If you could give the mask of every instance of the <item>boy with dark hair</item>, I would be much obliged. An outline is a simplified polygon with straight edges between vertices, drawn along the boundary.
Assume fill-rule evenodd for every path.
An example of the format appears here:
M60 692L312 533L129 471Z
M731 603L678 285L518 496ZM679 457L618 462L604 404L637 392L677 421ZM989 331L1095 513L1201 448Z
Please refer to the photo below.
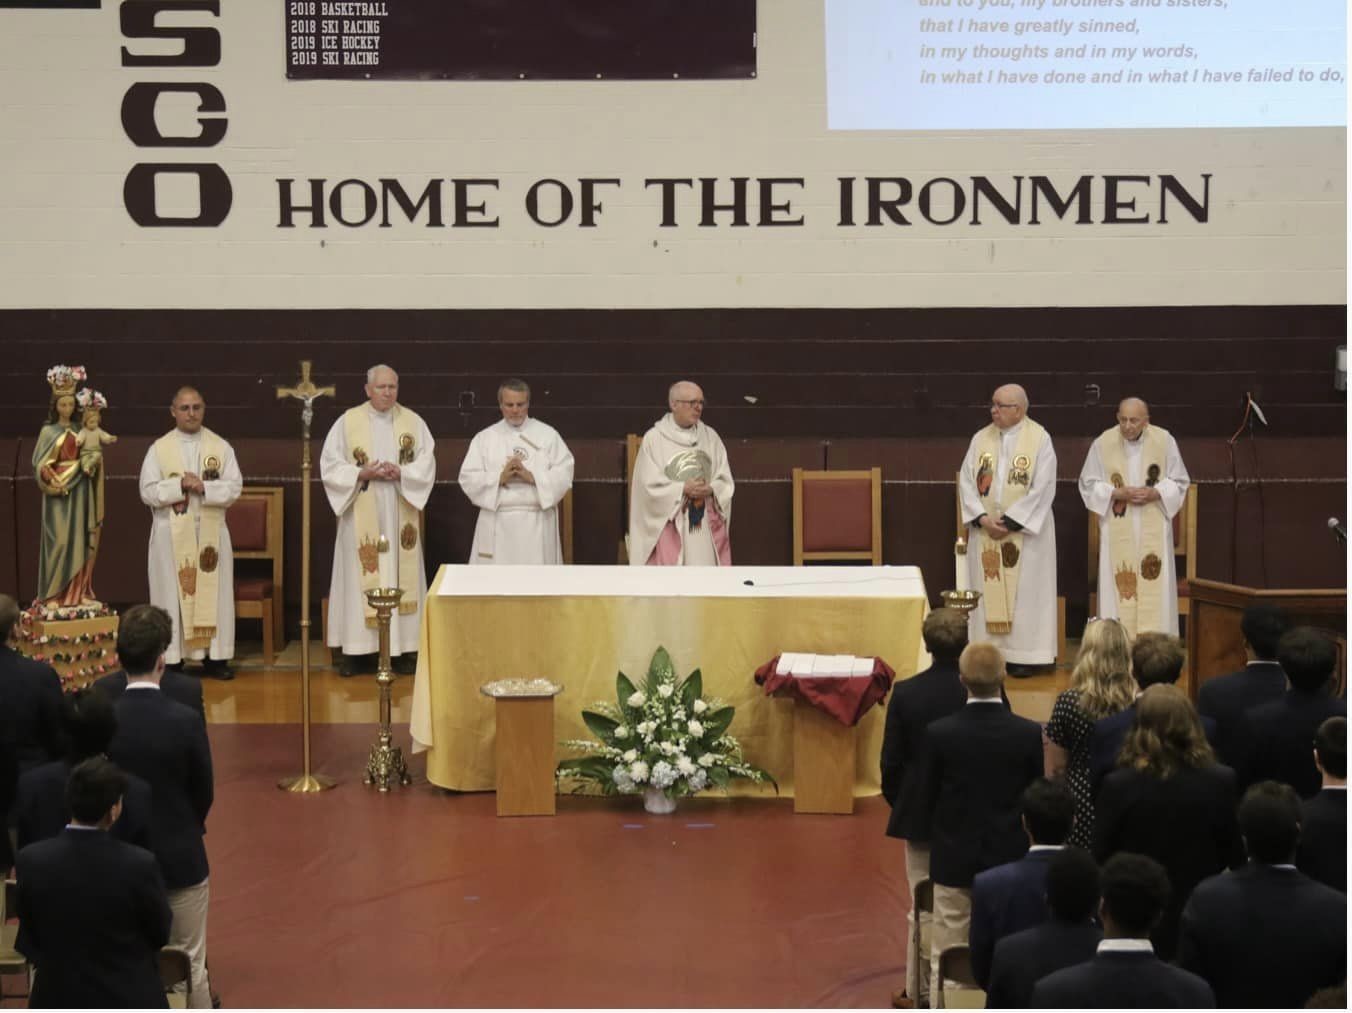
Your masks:
M1314 747L1315 764L1321 774L1321 789L1316 795L1303 803L1301 839L1296 861L1297 867L1311 877L1345 894L1347 858L1346 829L1346 719L1341 717L1325 719L1316 732Z

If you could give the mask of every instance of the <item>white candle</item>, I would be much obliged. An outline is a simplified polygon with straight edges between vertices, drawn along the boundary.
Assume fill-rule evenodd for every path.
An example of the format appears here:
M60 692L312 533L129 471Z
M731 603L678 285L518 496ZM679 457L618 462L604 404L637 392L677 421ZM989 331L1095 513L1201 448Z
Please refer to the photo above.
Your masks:
M955 590L962 591L969 590L968 570L966 556L967 543L960 540L955 546Z

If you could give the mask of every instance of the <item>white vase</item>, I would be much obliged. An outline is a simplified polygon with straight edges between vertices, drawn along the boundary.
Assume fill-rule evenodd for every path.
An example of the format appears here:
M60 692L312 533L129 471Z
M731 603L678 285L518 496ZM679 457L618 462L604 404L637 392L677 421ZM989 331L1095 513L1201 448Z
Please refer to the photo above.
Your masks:
M644 808L648 813L661 815L673 813L676 809L676 799L668 796L662 789L649 787L644 789Z

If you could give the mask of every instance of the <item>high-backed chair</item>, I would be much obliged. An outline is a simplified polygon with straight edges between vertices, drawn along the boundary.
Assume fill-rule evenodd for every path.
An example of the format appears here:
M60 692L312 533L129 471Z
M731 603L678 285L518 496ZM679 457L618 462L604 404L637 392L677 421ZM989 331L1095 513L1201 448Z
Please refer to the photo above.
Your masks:
M1182 557L1182 570L1177 579L1178 608L1181 618L1190 615L1190 582L1196 578L1196 553L1198 486L1190 483L1182 506L1172 519L1176 572L1178 568L1178 559ZM1099 518L1097 514L1088 511L1088 560L1090 593L1089 600L1089 615L1098 615L1098 580L1101 544Z
M807 562L830 560L867 561L876 566L882 563L881 467L866 470L850 471L806 471L800 467L792 469L793 491L793 564L798 567Z
M563 564L572 564L574 560L573 539L573 493L571 487L560 502L558 512L558 519L561 545L562 559Z
M235 573L235 601L237 618L261 619L264 663L271 666L284 643L283 548L283 489L279 486L245 486L237 502L227 510L226 519L236 560L264 559L271 562L271 573L267 576L247 576Z
M628 564L628 529L631 491L636 459L642 444L642 436L632 433L626 434L623 506L624 514L622 524L623 533L618 547L617 560L620 565Z
M1057 663L1065 663L1071 660L1068 649L1065 608L1066 604L1065 595L1058 595L1056 600L1057 616ZM977 531L970 525L964 524L960 482L960 474L955 474L955 508L956 538L967 542L969 553L973 551L972 542ZM1094 614L1091 608L1090 615Z

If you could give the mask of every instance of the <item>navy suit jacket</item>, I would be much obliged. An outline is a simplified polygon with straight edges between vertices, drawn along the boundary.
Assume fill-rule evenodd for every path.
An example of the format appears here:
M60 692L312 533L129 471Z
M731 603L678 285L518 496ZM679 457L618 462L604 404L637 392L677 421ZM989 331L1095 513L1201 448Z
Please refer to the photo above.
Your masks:
M1346 822L1347 791L1343 789L1322 789L1319 793L1304 802L1301 832L1296 864L1308 876L1345 894L1347 861Z
M1116 766L1116 760L1126 736L1135 721L1136 705L1134 700L1127 708L1095 722L1089 741L1089 765L1092 796L1097 797L1102 781ZM1214 749L1218 749L1218 726L1213 718L1203 715L1201 721L1205 736Z
M1328 696L1324 691L1309 693L1291 689L1278 700L1253 708L1245 713L1239 734L1241 759L1236 771L1240 774L1241 790L1259 781L1270 779L1291 785L1303 798L1310 798L1320 791L1322 780L1313 760L1313 740L1319 725L1329 717L1346 715L1346 701Z
M1214 720L1217 727L1217 738L1214 743L1222 762L1234 768L1241 758L1236 752L1241 723L1246 710L1281 698L1287 690L1286 676L1277 661L1254 661L1241 670L1205 681L1199 689L1197 705L1199 713Z
M886 831L888 836L923 842L924 814L920 811L921 764L927 726L935 720L953 714L965 705L967 694L960 681L956 662L939 661L923 672L894 684L888 704L881 756L882 794L893 807Z
M205 719L203 689L200 680L180 672L164 671L161 680L161 690L171 698L193 709ZM104 693L115 703L126 689L128 677L124 670L119 670L101 677L94 684L94 688Z
M1027 838L1020 821L1021 796L1025 788L1043 773L1042 733L1039 724L1011 713L999 703L967 703L960 711L932 723L927 730L921 806L929 829L931 880L940 885L968 888L977 873L1020 857L1027 851Z
M209 870L203 836L214 793L211 757L204 723L200 715L155 689L128 689L116 704L118 728L108 756L125 770L146 780L152 791L151 834L152 847L169 890L198 884L207 878Z
M18 848L59 835L72 818L66 800L66 787L73 764L68 760L59 760L25 771L19 778L17 796L11 811L9 825L16 831ZM128 773L128 787L123 799L122 815L109 831L114 838L151 851L150 822L152 807L152 798L150 786L138 776Z
M1209 981L1220 1007L1275 1008L1301 1008L1316 990L1343 982L1346 976L1346 900L1344 895L1292 869L1252 863L1240 869L1211 878L1196 887L1182 917L1178 963Z
M34 963L37 973L30 1000L31 1007L107 1008L118 1007L167 1007L158 967L158 950L168 942L171 915L164 883L152 854L95 830L64 830L59 836L22 848L17 859L17 912L20 926L15 947Z
M64 753L61 721L62 691L59 677L50 666L27 658L9 647L0 646L0 696L12 720L20 769L26 769L61 757Z
M1005 937L996 944L990 970L986 1001L987 1008L998 1009L1030 1008L1035 983L1053 972L1080 964L1093 958L1102 935L1101 927L1091 922L1076 924L1050 920Z
M1043 1008L1215 1008L1213 991L1203 979L1194 974L1163 962L1152 953L1110 953L1097 954L1085 963L1054 972L1037 983L1032 993L1032 1006ZM1269 973L1279 973L1276 967L1269 965Z
M969 943L972 968L978 984L985 990L988 986L991 964L996 945L1002 938L1046 921L1049 917L1046 902L1046 882L1049 863L1056 850L1042 849L1030 852L1021 859L977 873L972 886Z

